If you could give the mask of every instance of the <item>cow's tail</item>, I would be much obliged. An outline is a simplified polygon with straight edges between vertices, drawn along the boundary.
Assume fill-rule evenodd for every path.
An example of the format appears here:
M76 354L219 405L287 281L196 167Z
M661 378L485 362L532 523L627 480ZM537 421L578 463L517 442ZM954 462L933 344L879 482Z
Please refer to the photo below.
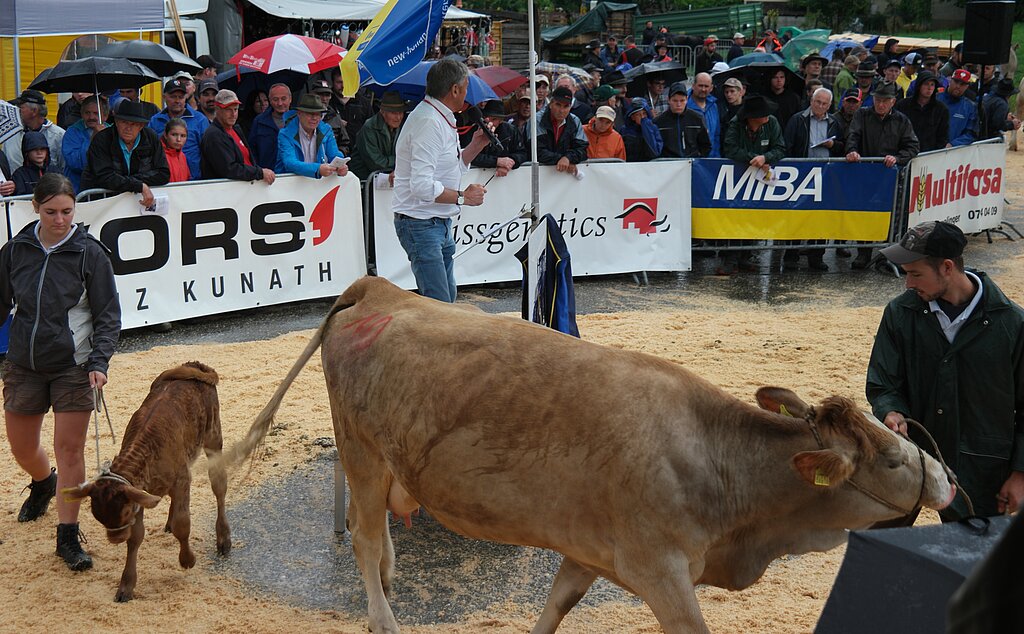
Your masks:
M255 419L244 439L223 452L217 459L224 466L233 466L251 456L261 446L269 431L271 425L285 395L300 372L322 343L323 335L333 316L338 312L352 306L339 303L335 304L314 333L309 342L286 376L281 382L267 404Z

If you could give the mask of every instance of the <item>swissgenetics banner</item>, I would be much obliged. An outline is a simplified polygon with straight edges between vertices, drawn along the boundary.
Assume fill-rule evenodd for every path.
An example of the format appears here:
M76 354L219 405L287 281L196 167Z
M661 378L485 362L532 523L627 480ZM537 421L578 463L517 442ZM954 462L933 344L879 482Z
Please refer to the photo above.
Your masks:
M940 220L955 224L966 233L974 233L995 227L1002 221L1004 210L1003 178L1006 167L1005 143L989 143L974 144L932 153L913 159L908 168L909 185L907 210L910 227L922 222Z
M690 161L668 161L639 164L614 163L581 165L582 180L557 172L553 166L540 167L541 214L551 214L559 225L571 255L574 276L610 274L639 271L678 271L690 269ZM516 220L497 234L480 243L481 237L516 216L523 207L529 208L531 200L531 175L528 166L489 181L484 205L464 208L453 224L456 245L455 278L460 285L522 280L522 266L513 254L527 241L530 219ZM378 274L405 288L416 288L406 253L397 239L391 205L393 190L374 190L373 197L374 236ZM495 171L490 169L473 169L463 179L463 187L488 181Z
M161 205L152 213L141 208L138 195L126 194L93 202L81 202L76 205L76 222L81 222L110 249L121 303L124 329L256 307L338 295L356 279L366 273L360 185L354 176L313 179L291 175L278 177L274 184L214 181L152 189ZM16 201L8 206L9 221L13 234L37 218L29 201Z
M771 168L771 177L766 179L762 170L723 159L701 159L694 161L692 198L693 236L700 239L792 239L797 240L818 239L884 241L888 236L895 195L898 171L878 163L861 163L783 161Z

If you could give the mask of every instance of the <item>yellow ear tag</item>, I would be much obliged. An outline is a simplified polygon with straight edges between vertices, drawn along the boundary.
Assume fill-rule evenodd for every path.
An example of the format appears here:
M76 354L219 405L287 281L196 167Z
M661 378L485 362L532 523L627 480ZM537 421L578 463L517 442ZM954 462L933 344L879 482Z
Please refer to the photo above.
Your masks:
M793 417L793 416L788 410L784 404L780 404L780 414L791 417Z
M819 469L816 469L815 473L814 482L814 486L823 486L828 487L830 484L830 478L823 472Z

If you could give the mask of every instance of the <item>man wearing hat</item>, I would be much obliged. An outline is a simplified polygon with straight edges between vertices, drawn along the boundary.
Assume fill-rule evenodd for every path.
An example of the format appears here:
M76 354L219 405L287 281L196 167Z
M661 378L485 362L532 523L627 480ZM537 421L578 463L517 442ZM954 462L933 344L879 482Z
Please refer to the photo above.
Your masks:
M956 70L963 68L962 57L962 51L963 43L961 42L954 47L948 60L940 69L940 75L941 75L950 79Z
M207 178L220 178L244 181L262 180L268 185L274 184L275 176L273 170L259 165L255 162L252 151L244 140L241 127L237 125L240 103L235 93L230 90L219 90L215 96L214 101L216 111L214 120L201 138L202 170Z
M722 89L722 94L724 99L718 101L717 106L719 113L719 145L729 124L735 117L742 105L746 92L746 87L740 79L735 77L730 77L723 82Z
M215 79L221 65L211 55L202 55L195 59L199 65L203 67L200 71L196 73L195 78L196 82L201 82L206 79Z
M584 49L582 62L584 68L588 63L604 70L605 65L599 54L602 45L598 39L591 39Z
M869 107L873 101L871 95L876 84L877 74L877 67L874 62L866 61L859 64L855 74L855 82L854 86L861 90L862 100L863 107Z
M922 66L922 72L926 71L931 73L936 78L937 86L937 93L944 92L948 87L948 78L939 74L939 58L937 54L933 52L929 52L924 55ZM910 91L914 91L914 82L911 82Z
M198 96L197 100L199 105L199 109L211 124L215 117L217 110L215 103L215 99L220 89L216 79L203 79L199 81L199 85L197 90Z
M921 54L917 52L911 52L904 57L902 71L895 82L903 89L905 93L909 93L910 84L915 78L922 64L923 58Z
M531 110L531 97L528 87L525 92L519 94L515 102L515 108L508 121L520 134L525 140L529 134L529 129L527 125L530 121L536 118L536 112ZM528 144L528 141L523 141Z
M570 112L573 97L571 92L564 87L559 87L552 92L550 101L539 117L537 134L538 160L541 165L555 165L557 171L576 175L577 165L587 160L587 147L589 143L583 130L583 126L580 120Z
M545 74L541 73L537 73L534 89L536 96L536 106L539 113L547 104L549 92L550 92L551 84L550 78Z
M725 62L720 54L716 52L718 38L714 35L709 35L704 41L703 47L701 53L696 57L695 66L695 75L704 72L710 73L716 62Z
M978 120L976 103L965 98L965 94L971 82L971 74L965 69L959 68L954 70L949 80L949 86L946 91L938 95L938 99L949 111L948 133L950 146L964 146L972 143L978 138Z
M745 34L737 32L733 36L731 45L726 58L726 62L731 62L736 58L745 54L745 51L743 47L745 43Z
M771 115L771 105L765 97L760 95L749 95L745 99L735 118L729 123L723 148L723 157L760 169L766 177L770 176L770 166L785 158L786 147L781 127L777 119Z
M982 103L982 111L984 115L984 128L985 134L983 138L1001 138L1003 132L1016 130L1021 127L1021 122L1014 113L1009 111L1008 98L1020 92L1010 77L1004 77L996 83L993 91L984 95Z
M661 156L675 158L695 158L708 156L711 151L711 142L703 118L692 110L687 109L688 90L684 82L674 82L668 90L668 103L669 109L654 119L664 143Z
M897 80L902 72L902 63L897 59L891 59L881 70L881 83L889 83L894 85L896 91L896 95L898 100L905 97L905 92L903 88L898 85Z
M602 105L596 109L595 115L583 128L588 140L587 154L589 159L614 158L625 161L627 157L623 140L621 136L616 130L614 126L617 113L613 108L607 105Z
M277 147L277 159L274 171L278 173L292 173L314 178L334 176L345 176L348 172L347 164L336 166L331 164L335 159L345 158L337 146L333 131L322 119L325 109L321 101L316 95L308 93L302 96L296 109L296 116L292 117L279 132Z
M850 88L844 94L837 113L836 114L837 118L843 126L844 132L844 138L848 131L855 113L861 108L861 91L857 88Z
M388 91L382 96L379 112L368 119L363 126L354 146L349 167L360 179L365 180L373 171L388 173L392 179L395 166L397 140L406 115L407 103L398 92Z
M82 189L100 188L118 192L131 192L141 194L140 204L144 207L152 206L155 199L150 187L166 185L170 179L170 170L157 133L149 126L142 104L122 99L114 113L114 126L106 128L94 134L88 148L86 165L81 178Z
M834 97L838 99L847 90L852 87L856 87L857 85L855 74L860 65L860 59L853 55L848 55L844 60L843 67L839 72L832 84L833 87Z
M160 109L157 105L150 102L141 100L141 94L139 88L122 88L117 92L120 94L121 98L136 102L142 103L145 114L150 118L160 112Z
M601 48L599 56L607 73L614 70L619 61L621 55L621 51L618 46L618 39L613 35L609 34L606 40L605 46Z
M896 38L888 38L885 43L883 48L883 52L878 56L877 61L879 68L884 68L889 61L898 58L896 47L900 41Z
M830 89L833 87L822 80L821 79L821 74L824 67L829 61L815 52L804 57L801 61L801 72L805 81L812 79L817 79L821 81L824 86Z
M638 97L628 101L625 107L626 124L619 131L624 143L628 162L646 162L657 158L661 155L664 144L659 130L653 119L648 103L645 99Z
M333 131L338 148L345 156L352 156L353 145L342 117L331 108L333 91L329 83L321 78L316 78L309 83L308 92L317 95L325 109L323 119Z
M529 158L522 135L515 126L507 122L501 100L486 100L480 107L483 120L490 126L494 134L501 143L500 147L492 142L486 147L472 160L471 165L478 168L495 169L497 177L504 177L513 169L517 168ZM465 139L467 144L471 140L471 136Z
M44 94L38 91L29 89L22 92L19 97L10 101L12 105L18 106L21 122L25 131L34 131L41 132L46 138L50 153L51 164L55 166L59 171L63 172L64 168L62 145L65 130L59 126L47 120L48 108ZM24 131L20 131L4 142L3 150L7 158L12 172L20 168L24 162L21 149Z
M895 108L909 118L919 142L920 152L943 149L949 146L949 112L945 105L937 99L938 77L927 70L920 72L912 85L911 91L906 98L897 102Z
M174 118L181 118L186 124L188 135L184 146L182 150L186 156L192 180L202 179L200 163L200 153L199 144L203 134L210 125L209 120L186 103L188 80L181 78L173 78L164 85L163 94L165 108L150 119L149 126L158 135L162 134L169 119Z
M960 488L970 496L977 516L992 516L1020 510L1024 495L1024 345L1024 310L1008 299L990 277L980 271L964 269L963 251L967 241L958 226L933 220L912 227L899 243L882 249L882 254L906 272L906 291L886 306L873 345L867 373L866 395L875 416L893 431L905 434L931 454L931 443L917 427L907 425L906 417L920 422L935 441L946 463L958 476ZM963 496L957 496L951 505L939 513L942 521L955 521L968 515ZM916 512L901 524L913 525Z

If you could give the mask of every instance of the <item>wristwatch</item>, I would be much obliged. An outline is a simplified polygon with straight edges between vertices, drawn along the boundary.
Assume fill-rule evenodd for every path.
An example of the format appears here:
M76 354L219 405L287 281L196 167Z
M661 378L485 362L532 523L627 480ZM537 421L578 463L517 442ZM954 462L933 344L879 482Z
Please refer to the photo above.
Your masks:
M464 205L465 201L465 199L462 191L457 191L457 195L458 195L457 199L456 204L460 206Z

